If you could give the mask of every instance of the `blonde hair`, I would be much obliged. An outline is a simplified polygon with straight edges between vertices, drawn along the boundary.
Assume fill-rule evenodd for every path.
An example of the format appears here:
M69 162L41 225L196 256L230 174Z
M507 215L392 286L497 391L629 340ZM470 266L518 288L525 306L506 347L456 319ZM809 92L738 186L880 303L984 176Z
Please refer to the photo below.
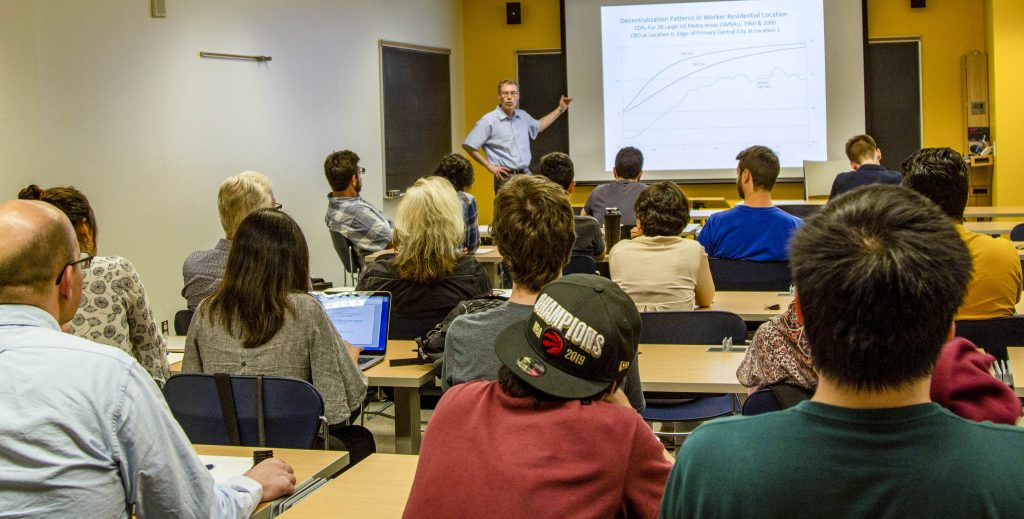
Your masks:
M396 212L394 239L397 252L393 265L401 278L423 283L440 281L452 273L461 254L460 248L464 239L465 225L463 217L463 208L454 188L448 180L441 177L433 176L418 179L407 191Z
M228 239L233 239L238 227L244 218L257 209L273 207L273 198L271 192L272 187L269 179L261 173L254 171L245 171L237 175L227 178L221 185L218 193L218 211L222 227Z

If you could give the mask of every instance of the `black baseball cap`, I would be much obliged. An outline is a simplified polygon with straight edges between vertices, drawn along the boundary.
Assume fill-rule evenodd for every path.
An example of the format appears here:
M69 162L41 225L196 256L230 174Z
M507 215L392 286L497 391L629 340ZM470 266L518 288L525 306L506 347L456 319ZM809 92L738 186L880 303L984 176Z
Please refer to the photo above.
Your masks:
M586 274L572 274L549 283L540 292L530 317L503 330L496 339L495 351L500 361L527 384L547 394L570 399L590 397L606 389L630 367L636 356L641 330L640 316L635 304L619 286L607 278Z

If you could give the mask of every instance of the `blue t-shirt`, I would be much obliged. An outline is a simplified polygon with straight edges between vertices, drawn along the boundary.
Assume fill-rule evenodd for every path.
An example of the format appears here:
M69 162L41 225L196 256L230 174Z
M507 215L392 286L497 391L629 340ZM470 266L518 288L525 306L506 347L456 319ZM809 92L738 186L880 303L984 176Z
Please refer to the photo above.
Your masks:
M743 204L728 210L712 215L699 233L698 240L704 247L709 257L728 259L742 259L756 261L788 261L787 245L792 233L803 223L801 219L783 211L777 207L750 207Z

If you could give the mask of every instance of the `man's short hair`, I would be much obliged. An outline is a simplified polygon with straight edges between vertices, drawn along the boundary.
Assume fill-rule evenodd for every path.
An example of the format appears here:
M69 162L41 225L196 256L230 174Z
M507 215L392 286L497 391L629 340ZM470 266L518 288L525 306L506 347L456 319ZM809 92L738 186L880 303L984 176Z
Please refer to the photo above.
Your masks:
M567 196L562 188L544 177L533 175L516 175L495 194L493 222L491 226L491 234L510 272L513 281L536 293L550 281L558 278L569 259L575 239L573 212Z
M574 179L574 167L572 159L567 154L560 152L552 152L543 156L539 164L538 174L546 177L567 191Z
M756 189L767 191L772 191L780 171L780 163L777 155L769 147L758 145L746 148L737 155L739 173L746 169L751 172L753 184Z
M218 194L218 211L223 230L228 237L233 237L243 219L257 209L271 207L272 203L271 186L270 180L263 174L253 171L246 171L228 178L220 186Z
M58 275L65 264L78 258L73 258L74 244L77 240L75 233L66 216L51 205L45 205L53 217L38 227L31 236L21 237L26 239L14 243L9 237L5 237L5 245L0 256L0 304L13 303L28 303L35 297L45 293L55 282ZM40 202L20 202L24 203L42 203Z
M342 191L347 189L352 180L359 172L359 168L358 164L360 160L359 156L355 153L349 150L343 150L343 151L331 153L326 159L324 165L326 179L328 181L332 191Z
M865 160L873 160L876 152L878 148L874 139L868 135L863 134L852 137L846 142L845 149L846 155L850 161L857 164L861 164Z
M688 199L679 187L673 182L664 181L649 186L638 195L634 205L635 213L642 226L644 236L680 236L689 220L690 209Z
M822 211L807 220L790 242L790 263L809 344L813 344L812 359L816 370L847 389L876 391L901 388L930 374L966 291L972 269L971 256L951 221L923 196L899 186L877 184L858 188L829 203Z
M945 214L959 222L963 221L964 213L969 193L969 169L963 157L956 151L949 148L925 148L914 153L902 162L902 185L920 193L939 206Z
M433 174L447 179L457 191L464 190L471 186L474 182L474 171L472 165L462 154L453 153L445 156L441 159Z
M498 92L500 96L501 90L503 86L508 85L512 85L516 87L517 93L519 90L519 83L514 79L510 78L506 78L499 81L498 86Z
M637 148L629 146L621 149L616 154L614 167L616 175L621 178L628 179L636 179L642 173L643 169L644 160L642 152Z

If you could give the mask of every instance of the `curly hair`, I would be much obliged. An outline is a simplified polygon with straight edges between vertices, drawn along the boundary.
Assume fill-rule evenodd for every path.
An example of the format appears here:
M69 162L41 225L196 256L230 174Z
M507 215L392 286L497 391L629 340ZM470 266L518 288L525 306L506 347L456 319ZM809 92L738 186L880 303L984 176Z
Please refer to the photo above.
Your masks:
M452 153L443 157L435 169L433 175L445 178L450 182L457 191L463 191L474 183L474 171L472 166L468 159L461 155L456 153Z
M563 268L568 262L575 239L575 228L572 208L564 191L561 187L544 177L536 175L515 175L495 196L493 222L491 226L491 234L511 274L512 281L538 293L542 287L560 276Z
M690 211L688 199L678 186L671 182L665 181L649 186L640 193L635 202L634 207L637 218L642 226L643 234L647 236L679 236L689 222Z
M268 208L272 206L272 187L269 179L261 173L253 171L246 171L228 178L221 185L218 192L218 211L222 227L228 239L232 239L243 219L256 210L262 208Z

